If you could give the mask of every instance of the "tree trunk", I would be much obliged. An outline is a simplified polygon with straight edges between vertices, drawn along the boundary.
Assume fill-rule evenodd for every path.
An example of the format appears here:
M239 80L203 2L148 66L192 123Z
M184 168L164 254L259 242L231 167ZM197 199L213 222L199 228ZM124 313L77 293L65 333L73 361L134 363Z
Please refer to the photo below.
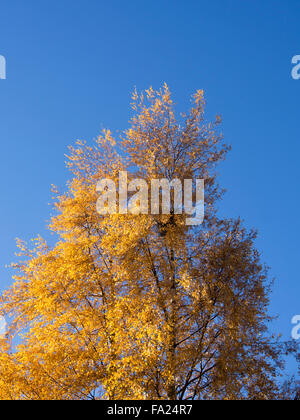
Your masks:
M171 296L170 321L169 329L168 352L168 366L170 374L168 390L167 392L169 400L177 400L176 387L176 280L174 262L174 251L172 248L171 253L171 269L172 273L171 278L170 292Z

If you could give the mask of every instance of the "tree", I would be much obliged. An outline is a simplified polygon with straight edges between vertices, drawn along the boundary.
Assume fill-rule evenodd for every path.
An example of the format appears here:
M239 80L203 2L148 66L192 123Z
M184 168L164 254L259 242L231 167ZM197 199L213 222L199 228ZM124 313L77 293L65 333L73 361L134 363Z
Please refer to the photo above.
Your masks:
M176 119L169 89L165 86L158 93L150 89L140 96L133 94L134 115L129 128L117 143L110 132L105 130L92 147L83 141L70 148L68 165L73 175L66 193L56 195L56 213L49 228L59 236L55 247L50 247L39 237L34 240L33 250L19 240L21 261L13 266L17 271L13 286L2 295L0 311L10 318L8 338L3 344L0 359L0 398L5 399L210 399L271 399L280 397L280 390L277 381L281 366L281 349L275 338L268 335L267 325L270 320L267 312L270 289L267 272L254 245L256 233L245 229L240 220L227 220L217 217L216 206L223 193L216 181L215 165L224 158L229 148L224 144L220 132L220 117L213 123L207 123L204 117L204 99L202 90L194 94L192 110ZM101 179L110 178L118 185L119 171L129 171L129 179L142 178L148 182L152 179L205 179L205 220L200 226L186 226L184 214L176 214L174 207L169 215L131 214L99 215L96 210L97 195L96 184Z

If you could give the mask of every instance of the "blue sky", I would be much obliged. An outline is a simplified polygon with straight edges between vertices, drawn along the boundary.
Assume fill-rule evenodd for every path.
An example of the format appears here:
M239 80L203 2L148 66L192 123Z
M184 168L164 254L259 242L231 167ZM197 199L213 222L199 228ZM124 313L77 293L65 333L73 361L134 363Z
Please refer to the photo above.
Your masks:
M224 138L234 148L220 169L220 182L228 191L219 210L228 217L242 216L247 226L259 229L257 245L276 280L271 308L272 313L280 315L273 329L290 337L292 316L300 314L299 251L299 224L300 81L291 78L292 57L300 53L300 0L222 0L200 1L154 0L150 1L56 0L3 0L1 4L0 53L7 59L7 80L0 80L0 139L1 143L0 166L1 201L0 212L0 290L11 284L10 272L4 266L14 260L15 238L20 237L28 240L39 233L47 238L46 225L52 211L50 183L63 188L69 175L64 165L67 146L77 139L93 140L103 127L122 130L128 127L130 94L135 85L139 90L150 87L158 88L166 81L174 93L180 111L185 110L194 91L201 88L205 91L208 115L222 114Z

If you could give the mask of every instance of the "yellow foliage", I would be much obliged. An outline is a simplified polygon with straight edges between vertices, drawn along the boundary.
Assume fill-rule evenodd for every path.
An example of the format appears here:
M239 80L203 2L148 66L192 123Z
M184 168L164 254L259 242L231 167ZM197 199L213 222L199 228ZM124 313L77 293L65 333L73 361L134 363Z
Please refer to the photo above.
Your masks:
M228 149L218 131L220 117L213 123L206 123L204 117L204 95L202 90L194 94L192 110L177 121L169 88L165 85L158 93L151 88L139 96L136 91L132 97L134 113L130 127L117 142L109 130L105 130L92 147L81 141L71 148L67 164L74 175L65 194L56 194L56 216L51 220L50 229L60 237L52 249L40 238L35 239L32 251L22 242L17 243L23 256L15 267L17 272L12 287L2 295L0 310L10 318L8 337L1 345L0 360L0 399L152 399L249 398L266 395L270 398L276 394L274 361L279 354L265 334L266 307L267 303L266 274L253 247L254 234L245 232L239 221L220 220L215 215L215 204L222 194L215 182L215 164L223 159ZM131 170L131 177L141 177L147 181L153 178L206 179L206 217L202 226L186 227L180 215L122 215L100 216L96 211L96 182L103 178L113 179L117 185L119 171Z

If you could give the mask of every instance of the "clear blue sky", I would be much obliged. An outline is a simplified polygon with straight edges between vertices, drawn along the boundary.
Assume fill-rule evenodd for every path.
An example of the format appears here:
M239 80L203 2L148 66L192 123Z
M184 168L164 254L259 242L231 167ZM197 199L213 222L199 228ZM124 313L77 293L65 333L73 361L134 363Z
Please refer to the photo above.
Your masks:
M225 140L234 148L221 169L221 183L229 191L221 205L221 212L229 217L241 216L249 227L258 228L260 234L257 245L276 280L271 310L280 316L274 328L290 337L292 316L300 314L299 253L299 228L300 82L291 78L291 58L300 52L300 0L189 0L185 1L87 0L1 0L0 53L7 59L7 80L0 80L0 138L1 142L0 169L1 196L0 217L0 290L11 283L9 272L4 266L14 260L15 237L29 239L39 233L48 238L45 227L51 212L50 183L63 187L69 176L64 166L66 147L77 139L92 140L103 127L122 130L128 127L130 94L134 87L145 89L151 85L156 89L166 80L175 95L179 110L184 110L192 93L201 87L205 90L209 115L223 114Z

